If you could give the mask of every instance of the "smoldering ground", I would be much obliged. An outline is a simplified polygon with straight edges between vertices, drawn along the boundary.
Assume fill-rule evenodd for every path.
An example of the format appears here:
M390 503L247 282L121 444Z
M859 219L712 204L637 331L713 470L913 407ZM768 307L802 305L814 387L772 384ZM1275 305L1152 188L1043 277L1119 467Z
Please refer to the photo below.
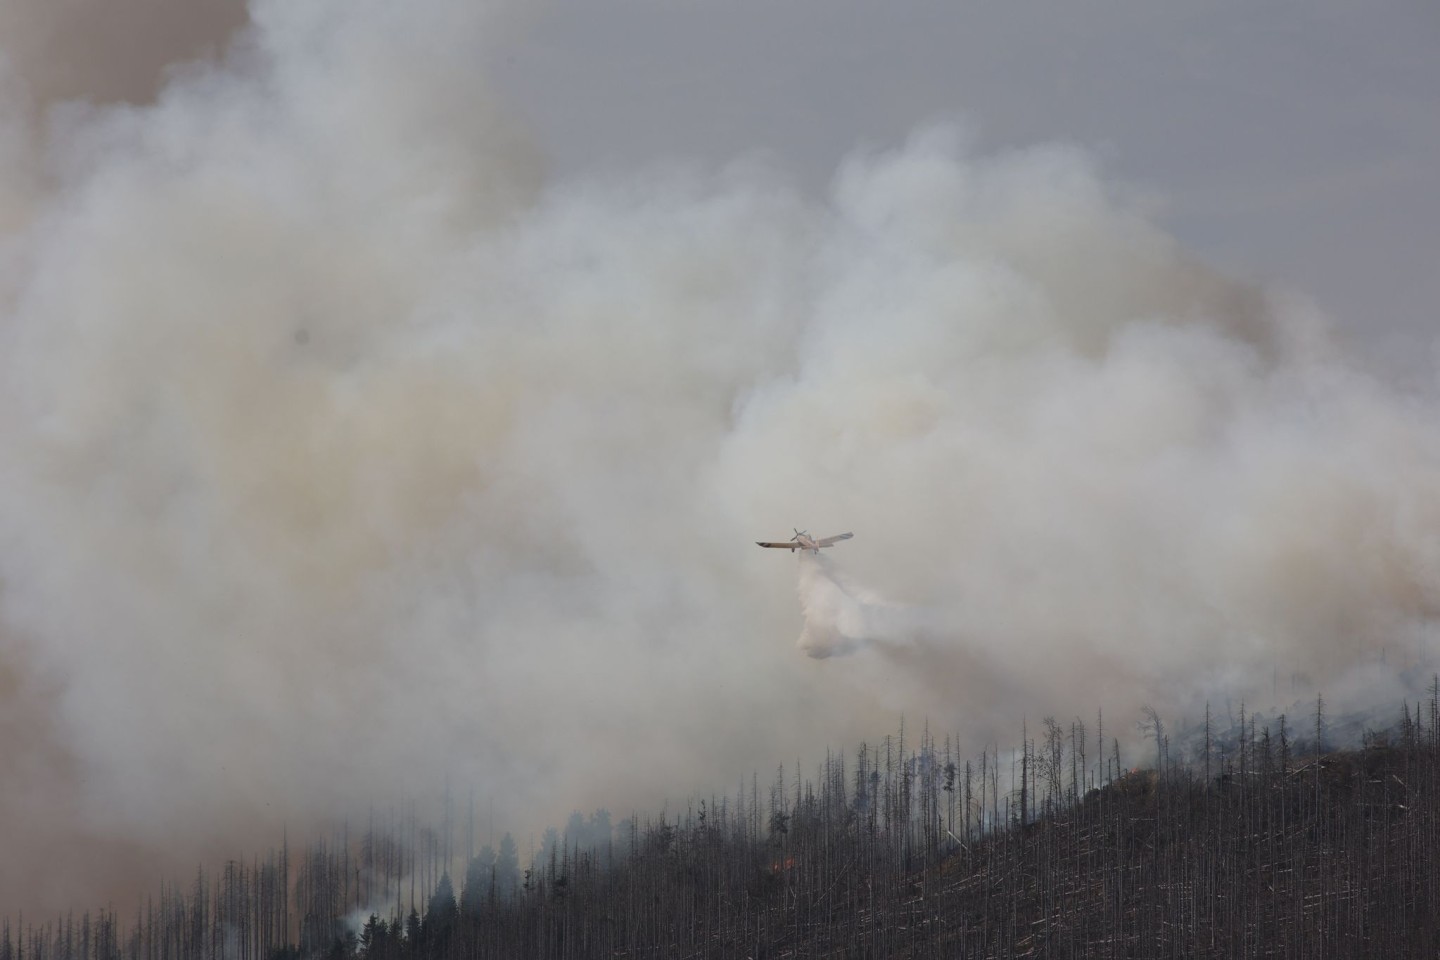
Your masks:
M752 771L886 731L899 711L988 739L1032 717L1257 695L1254 678L1301 663L1315 685L1382 700L1394 675L1373 665L1428 658L1437 599L1440 439L1435 398L1402 395L1351 363L1309 311L1197 265L1081 152L1061 145L976 156L953 129L924 129L903 145L855 153L817 201L753 160L716 171L668 167L555 183L541 177L520 125L487 93L486 64L507 24L473 0L255 2L225 57L175 71L148 104L52 106L43 126L7 113L0 276L0 647L7 854L0 862L0 899L12 906L64 906L118 895L115 877L153 876L264 842L450 782L493 801L495 822L521 831L601 803L617 810L729 786ZM857 533L796 606L795 560L751 545L798 525Z

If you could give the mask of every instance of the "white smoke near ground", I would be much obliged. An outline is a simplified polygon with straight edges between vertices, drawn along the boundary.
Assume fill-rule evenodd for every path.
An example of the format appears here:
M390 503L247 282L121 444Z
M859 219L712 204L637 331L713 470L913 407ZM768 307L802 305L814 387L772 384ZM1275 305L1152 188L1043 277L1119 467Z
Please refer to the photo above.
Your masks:
M949 128L849 158L819 202L756 162L548 183L484 79L502 22L474 0L258 0L226 59L179 71L148 106L55 106L44 136L18 121L0 165L0 680L8 851L0 864L0 900L56 906L114 896L134 865L183 868L442 784L477 789L503 829L530 830L580 807L650 805L887 731L901 710L982 741L1012 733L1026 715L1196 711L1207 696L1276 697L1279 675L1361 702L1398 696L1403 668L1430 663L1440 591L1440 404L1398 392L1350 363L1306 308L1218 276L1192 260L1080 151L1060 145L979 157ZM753 547L794 527L855 534L824 561L801 557L798 613L791 556Z

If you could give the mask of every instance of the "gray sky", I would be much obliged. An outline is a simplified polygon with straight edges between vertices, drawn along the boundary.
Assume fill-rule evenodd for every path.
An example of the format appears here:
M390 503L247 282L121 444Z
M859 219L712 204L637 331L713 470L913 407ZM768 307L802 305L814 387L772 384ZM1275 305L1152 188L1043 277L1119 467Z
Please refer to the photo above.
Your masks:
M724 3L645 0L556 0L513 45L500 78L557 175L687 157L719 164L746 153L762 152L818 190L844 156L858 146L896 145L917 125L939 119L963 121L984 151L1062 139L1083 143L1099 157L1112 178L1154 194L1164 222L1190 247L1230 271L1299 289L1312 297L1370 352L1429 374L1435 304L1440 301L1440 73L1440 7L1424 0L1146 3L1108 0L1025 2L914 0L728 0Z

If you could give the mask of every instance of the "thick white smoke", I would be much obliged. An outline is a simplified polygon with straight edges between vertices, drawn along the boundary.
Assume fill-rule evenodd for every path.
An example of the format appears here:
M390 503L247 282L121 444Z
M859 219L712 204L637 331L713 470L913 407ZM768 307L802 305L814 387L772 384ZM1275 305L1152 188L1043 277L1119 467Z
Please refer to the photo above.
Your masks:
M181 71L149 106L55 108L45 130L18 119L6 129L29 138L0 152L0 682L6 817L21 838L0 865L0 900L90 898L114 879L93 863L225 851L450 781L493 800L496 823L522 829L592 804L618 808L733 784L740 775L884 731L900 709L985 738L1017 728L1023 714L1194 708L1206 695L1267 696L1273 677L1304 671L1314 687L1384 698L1396 669L1427 656L1440 581L1440 407L1396 392L1346 362L1313 317L1206 271L1067 147L974 157L944 128L846 162L819 203L756 165L549 184L486 90L486 60L498 26L474 0L258 0L227 61ZM802 618L793 593L796 559L753 547L794 527L857 534L825 560L800 559Z

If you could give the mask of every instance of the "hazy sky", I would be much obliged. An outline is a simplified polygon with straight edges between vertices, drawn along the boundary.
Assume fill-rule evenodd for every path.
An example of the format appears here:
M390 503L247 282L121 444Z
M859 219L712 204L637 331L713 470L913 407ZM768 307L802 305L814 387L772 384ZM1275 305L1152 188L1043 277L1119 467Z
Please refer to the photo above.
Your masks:
M610 164L624 169L662 157L698 157L715 163L763 150L810 185L823 186L839 159L858 144L893 145L918 123L941 118L963 121L984 149L1068 139L1095 150L1113 176L1153 190L1161 220L1192 248L1235 273L1291 285L1311 295L1349 331L1363 332L1371 351L1405 363L1409 372L1429 373L1431 333L1440 296L1440 56L1440 5L1424 0L1296 0L1260 3L1214 0L1175 4L1097 0L1005 2L990 0L729 0L723 3L645 0L555 0L514 43L499 76L557 173Z

